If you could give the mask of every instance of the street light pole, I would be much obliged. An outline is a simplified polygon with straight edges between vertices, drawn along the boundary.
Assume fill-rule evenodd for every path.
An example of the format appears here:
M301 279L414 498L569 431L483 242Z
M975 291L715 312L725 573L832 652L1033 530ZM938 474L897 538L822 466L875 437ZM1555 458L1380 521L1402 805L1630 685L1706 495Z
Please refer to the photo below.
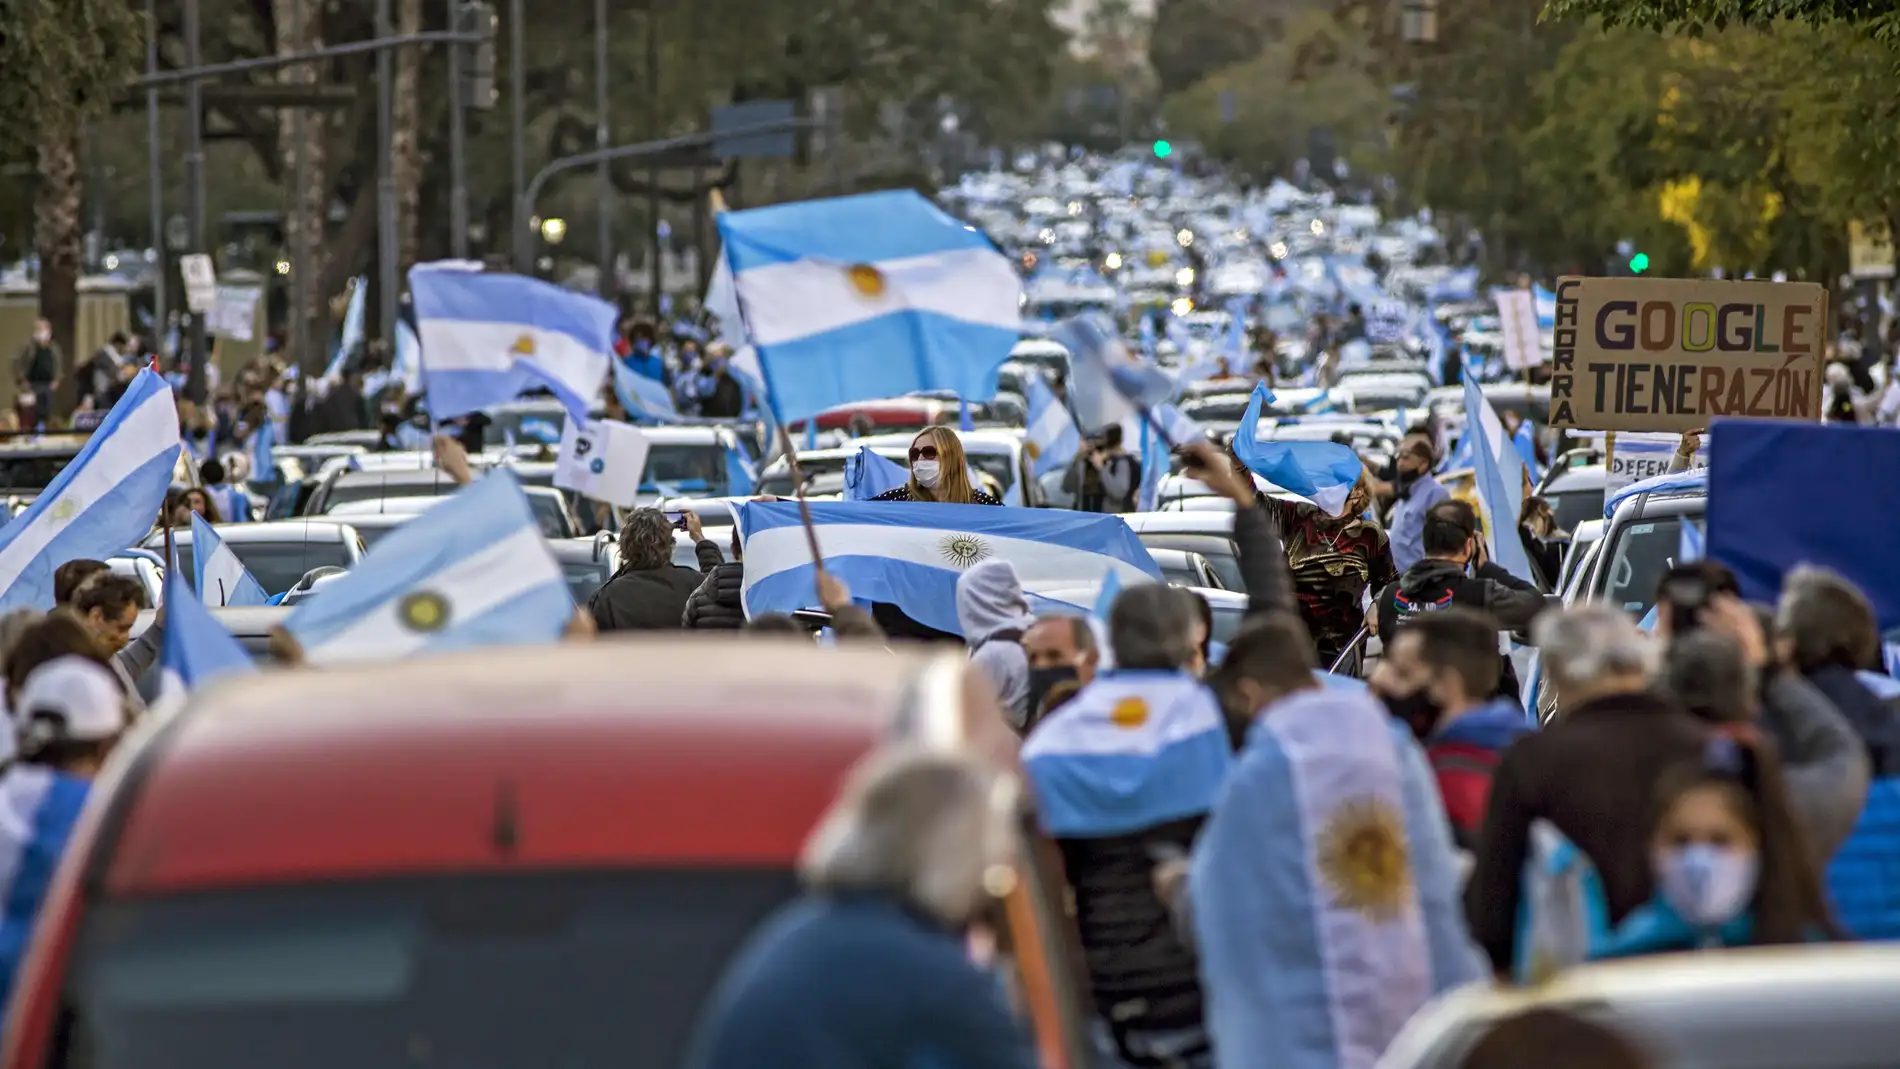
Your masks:
M614 264L611 164L604 156L598 163L596 170L599 274L596 293L605 300L613 300L617 282ZM608 0L594 0L595 43L596 149L603 152L611 146L608 113Z
M648 198L650 244L650 299L653 318L658 322L664 281L661 229L660 171L656 160L648 171L649 194ZM659 49L657 0L647 0L645 23L646 72L649 137L657 139L660 135Z
M394 88L393 53L386 49L377 53L378 103L378 139L377 184L379 282L379 334L384 339L394 339L397 303L398 265L397 205L393 165ZM376 35L380 38L393 35L391 0L377 0L375 12Z
M148 172L151 243L155 255L153 341L157 342L164 337L169 310L167 299L168 282L163 227L163 174L159 147L160 123L158 92L156 88L147 91ZM158 57L158 30L156 18L156 0L146 0L145 11L147 28L146 71L148 75L156 73Z
M468 251L468 192L466 182L466 144L465 109L468 103L467 88L464 82L464 46L458 43L449 45L449 80L451 84L450 117L450 200L451 256L457 259L466 259ZM450 0L450 30L464 31L467 11L462 0Z
M306 147L308 127L304 108L296 107L291 116L293 191L290 209L286 214L291 271L289 276L291 327L287 341L300 372L317 367L309 330L311 315L308 298L314 272L310 263L312 213L308 209L310 199ZM308 0L294 0L292 15L296 28L291 38L293 50L305 47L308 28ZM314 223L320 228L323 224L322 213L316 213Z
M515 205L521 204L526 191L525 148L524 38L525 26L522 0L511 0L509 9L512 183ZM518 243L533 242L529 232L529 220L524 216L516 216L513 228L517 245L513 251L517 263L531 262L530 245Z
M186 82L186 119L184 164L187 187L187 218L190 252L207 253L206 195L204 173L203 114L202 82L195 78ZM207 355L205 313L194 311L190 316L189 350L190 354L185 389L186 399L202 405L206 397L205 363ZM184 25L187 68L201 65L201 24L199 0L184 0Z

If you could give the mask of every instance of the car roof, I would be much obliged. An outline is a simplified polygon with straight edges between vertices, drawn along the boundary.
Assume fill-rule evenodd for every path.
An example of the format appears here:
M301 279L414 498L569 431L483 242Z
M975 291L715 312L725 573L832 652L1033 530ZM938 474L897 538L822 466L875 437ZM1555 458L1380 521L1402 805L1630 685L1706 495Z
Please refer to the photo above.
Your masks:
M1233 530L1232 515L1214 511L1187 512L1181 511L1154 511L1123 514L1122 518L1136 533L1163 533L1202 534L1232 539Z
M959 438L966 447L966 452L1010 452L1021 445L1022 431L997 428L978 428L968 431L958 431ZM905 451L920 431L889 434L879 434L848 440L843 448L848 453L855 453L857 448L867 446L876 451L891 449Z
M641 426L641 432L651 445L714 445L722 443L721 432L730 430L725 427L698 425L673 425L669 426Z
M315 543L346 542L354 533L346 522L316 518L297 518L284 520L242 523L223 523L214 525L214 531L222 541L234 543L260 542L291 543ZM192 529L188 526L173 529L173 541L186 546L192 542ZM164 534L160 529L147 536L146 543L162 545Z
M268 636L272 629L283 622L291 610L280 606L208 606L207 611L234 636L240 638L262 638ZM130 634L135 638L150 626L156 614L151 608L139 611Z
M1607 470L1602 464L1571 467L1558 472L1551 477L1539 493L1602 490L1606 488L1608 475Z
M141 745L143 766L117 789L134 791L103 879L109 894L136 895L321 879L538 867L790 865L851 764L891 731L919 679L938 668L961 675L960 657L871 649L816 649L808 642L750 640L739 657L730 638L647 638L470 651L446 656L296 671L294 687L284 669L225 679L193 695L191 704Z

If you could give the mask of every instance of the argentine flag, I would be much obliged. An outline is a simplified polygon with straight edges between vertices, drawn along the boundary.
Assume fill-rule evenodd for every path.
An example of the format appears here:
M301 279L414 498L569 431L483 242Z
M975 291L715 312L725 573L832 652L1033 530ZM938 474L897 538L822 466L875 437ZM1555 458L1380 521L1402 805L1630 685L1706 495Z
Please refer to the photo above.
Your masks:
M548 642L560 637L575 610L562 570L548 549L526 496L512 471L497 469L384 537L355 568L325 588L322 596L297 605L284 624L311 664L384 659L488 645Z
M976 230L948 216L915 191L894 191L721 213L717 220L748 338L757 349L770 405L783 425L839 405L926 390L950 390L969 400L986 401L995 394L998 370L1019 338L1022 285L1012 263Z
M1350 446L1333 442L1261 442L1257 437L1262 408L1274 398L1264 382L1257 385L1233 438L1233 451L1251 471L1272 483L1274 488L1288 492L1336 517L1341 516L1352 491L1364 473L1364 464Z
M665 383L635 371L619 359L611 359L612 386L618 399L630 418L636 421L674 422L680 419L672 394Z
M0 530L0 610L24 607L50 609L53 605L53 575L58 566L78 558L104 560L139 542L151 529L162 508L181 449L178 418L171 388L157 373L142 369L74 458L27 509Z
M617 309L603 300L520 275L474 271L460 261L445 265L423 264L410 269L409 277L422 355L422 376L433 418L446 420L515 399L524 390L537 385L549 388L575 419L585 419L608 371Z
M1035 793L1038 813L1046 833L1056 838L1096 838L1125 835L1208 812L1219 795L1231 763L1231 747L1220 706L1208 686L1181 672L1119 670L1103 673L1033 730L1021 748L1022 765Z
M160 662L161 670L159 692L152 710L161 714L177 711L188 693L221 676L254 673L257 669L250 656L230 632L211 614L195 592L181 582L176 567L169 569L165 583L166 625Z
M1032 472L1039 477L1065 468L1072 462L1081 445L1081 435L1069 411L1056 396L1041 373L1033 371L1027 375L1027 425L1024 434L1025 446L1033 460Z
M1538 582L1518 533L1525 466L1516 446L1505 434L1499 417L1480 389L1475 378L1467 375L1463 383L1467 422L1465 437L1471 444L1476 489L1493 559L1510 573L1525 582Z
M1112 570L1124 584L1164 578L1147 550L1119 516L1051 510L916 502L812 502L808 504L826 569L845 581L858 598L893 604L924 625L953 634L962 633L956 610L956 582L966 569L986 559L1006 560L1014 567L1032 604L1051 604L1042 592L1094 587ZM814 565L796 502L752 502L739 510L746 566L742 592L747 615L793 611L817 605Z
M1128 351L1106 314L1080 315L1065 324L1057 337L1072 354L1068 396L1075 416L1083 430L1095 432L1112 425L1127 424L1142 412L1168 401L1176 391L1176 383L1162 367L1141 360Z
M191 519L192 545L194 569L194 586L200 597L220 606L254 606L268 604L268 594L248 571L232 549L225 544L212 525L195 512Z
M882 494L908 483L909 473L907 469L864 446L846 459L844 472L845 490L844 499L848 501L869 501Z
M350 354L364 344L368 281L366 277L360 276L352 280L349 300L346 307L337 350L323 377L324 381L334 383L342 379Z

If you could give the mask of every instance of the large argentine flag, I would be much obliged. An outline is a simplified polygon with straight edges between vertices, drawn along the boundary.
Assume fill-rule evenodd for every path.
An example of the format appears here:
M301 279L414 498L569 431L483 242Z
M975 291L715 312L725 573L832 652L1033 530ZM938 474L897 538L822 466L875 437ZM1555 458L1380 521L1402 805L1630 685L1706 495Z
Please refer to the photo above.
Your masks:
M837 405L925 390L949 390L968 400L987 400L995 394L998 369L1019 337L1021 282L1011 263L979 232L946 215L914 191L895 191L721 213L717 221L749 340L757 349L770 404L781 424L804 419Z
M298 605L284 624L311 663L396 658L423 651L436 652L477 646L552 641L562 633L575 610L561 570L542 537L530 505L514 474L502 467L378 541L363 561L316 598Z
M178 578L177 568L167 572L165 598L167 619L162 651L159 695L152 709L159 713L175 711L189 692L220 676L252 673L257 670L250 657L231 633L212 616L198 596Z
M234 552L202 517L194 513L191 525L195 588L208 603L223 606L254 606L267 604L269 595L251 575Z
M1124 835L1208 812L1219 794L1231 761L1231 747L1218 701L1204 683L1179 672L1115 671L1102 674L1035 729L1022 746L1022 763L1036 794L1038 812L1046 832L1058 838L1085 838Z
M1138 419L1141 412L1166 402L1177 391L1173 379L1157 365L1143 361L1130 352L1120 338L1112 321L1103 314L1079 316L1067 322L1057 337L1071 353L1069 397L1075 417L1085 431L1097 432L1111 425L1126 425Z
M1505 433L1500 419L1472 376L1466 375L1464 385L1467 420L1466 438L1471 444L1476 489L1494 561L1525 583L1538 581L1518 533L1525 465L1517 446Z
M1126 584L1163 578L1159 568L1126 523L1114 515L932 503L858 502L809 502L825 567L847 583L856 597L894 604L918 622L945 632L962 633L956 611L956 582L966 569L988 558L1011 563L1034 604L1040 591L1094 589L1111 570ZM742 594L747 613L789 612L817 605L814 564L795 502L754 503L740 509L746 567Z
M1233 451L1251 471L1272 483L1274 487L1289 492L1335 517L1342 515L1351 492L1363 474L1363 463L1350 446L1332 442L1263 442L1258 439L1258 426L1264 405L1273 400L1273 393L1262 383L1257 385L1233 438Z
M616 310L605 301L524 276L469 270L461 261L450 265L417 264L409 275L422 355L422 374L432 417L441 421L511 400L536 384L549 388L575 417L583 420L608 371Z
M106 559L139 542L151 529L160 512L181 448L178 419L171 389L164 379L148 369L140 371L121 400L112 408L78 454L26 510L0 530L0 610L24 607L50 609L53 604L53 575L58 566L77 558Z
M1196 845L1189 881L1211 1037L1224 1065L1309 1069L1370 1069L1407 1020L1433 995L1479 976L1479 961L1465 934L1453 848L1432 775L1421 751L1368 693L1315 688L1278 701L1259 714Z
M1027 375L1027 425L1024 433L1025 445L1033 459L1033 472L1038 477L1066 468L1073 460L1081 445L1081 436L1069 411L1058 399L1040 372Z

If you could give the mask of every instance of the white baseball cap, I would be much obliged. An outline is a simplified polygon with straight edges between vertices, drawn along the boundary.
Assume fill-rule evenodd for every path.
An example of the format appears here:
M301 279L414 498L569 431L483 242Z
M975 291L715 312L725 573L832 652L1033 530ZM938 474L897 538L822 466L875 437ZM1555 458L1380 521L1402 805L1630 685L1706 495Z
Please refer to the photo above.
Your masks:
M68 654L41 665L28 674L21 688L13 715L29 735L36 717L57 717L57 738L72 741L102 741L118 735L126 726L126 699L114 673L91 659Z

